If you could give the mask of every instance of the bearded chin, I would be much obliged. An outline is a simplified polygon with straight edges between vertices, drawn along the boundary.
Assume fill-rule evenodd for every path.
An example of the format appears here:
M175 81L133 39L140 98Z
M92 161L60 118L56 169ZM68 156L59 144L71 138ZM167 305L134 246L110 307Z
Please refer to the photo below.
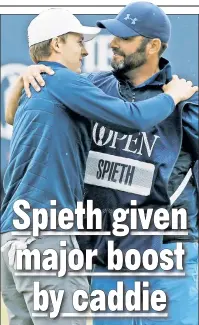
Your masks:
M119 62L118 63L113 60L112 59L111 65L114 71L114 72L122 74L124 74L137 68L141 66L146 63L147 60L146 59L145 53L137 53L127 57L123 60Z
M125 68L125 64L124 60L123 60L119 62L118 63L113 60L111 61L111 65L114 71L119 71L123 70L124 66Z
M119 62L118 63L113 60L111 63L111 65L113 69L114 73L118 74L118 76L121 75L119 76L126 75L124 74L134 69L133 64L130 62L126 62L126 60L123 60Z

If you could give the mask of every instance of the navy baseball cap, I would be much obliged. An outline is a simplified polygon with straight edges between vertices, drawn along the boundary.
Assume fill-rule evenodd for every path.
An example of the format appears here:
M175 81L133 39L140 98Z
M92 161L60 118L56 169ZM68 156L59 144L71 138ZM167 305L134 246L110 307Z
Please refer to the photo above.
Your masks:
M97 26L101 28L106 28L109 32L115 36L120 37L124 37L143 36L149 38L159 38L163 42L167 43L169 41L171 32L171 24L169 19L162 9L155 5L149 2L135 2L129 4L117 15L115 19L111 19L103 20L97 22Z

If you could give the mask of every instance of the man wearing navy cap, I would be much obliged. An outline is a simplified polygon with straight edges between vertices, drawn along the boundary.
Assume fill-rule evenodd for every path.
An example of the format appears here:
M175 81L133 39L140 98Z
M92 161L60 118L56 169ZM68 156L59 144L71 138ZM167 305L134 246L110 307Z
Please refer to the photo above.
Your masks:
M165 206L169 207L187 208L189 236L164 236L162 249L175 250L177 242L183 242L186 254L185 265L186 276L181 278L161 277L148 279L153 290L162 289L167 293L168 301L168 318L142 318L142 325L185 325L198 325L198 290L197 286L198 280L198 199L197 195L198 153L198 94L187 104L179 106L178 113L147 132L147 137L153 148L149 154L138 145L139 141L143 141L142 137L135 135L130 139L121 134L113 135L114 140L102 146L96 140L96 133L99 138L100 125L94 133L94 142L91 150L117 156L133 158L141 162L149 162L154 164L157 172L153 179L154 183L150 189L150 195L143 196L143 188L139 191L140 183L134 193L127 193L121 191L113 190L109 184L102 189L94 183L95 187L90 185L86 186L86 199L93 199L96 205L101 208L108 207L105 213L106 226L112 221L111 209L118 207L129 208L130 199L137 200L137 205L144 208ZM128 100L141 100L145 96L154 96L157 90L165 79L171 80L171 68L169 62L161 57L162 53L167 48L171 33L171 24L166 14L154 4L147 2L136 2L128 5L113 19L98 21L97 26L106 29L115 36L110 44L114 54L112 61L113 73L119 84L120 94ZM119 248L125 253L128 249L136 248L141 252L148 248L155 247L156 236L150 240L145 237L130 236L117 238L115 248ZM98 236L93 246L102 252L95 268L95 272L105 272L107 239ZM107 292L116 287L116 281L121 280L121 277L117 279L93 277L92 284L92 289L104 288ZM113 77L108 74L102 76L94 74L92 79L95 85L100 85L100 78L112 81ZM109 319L106 324L131 324L130 320L122 320L117 322ZM127 277L123 279L126 286L126 290L132 286L132 278ZM105 143L110 134L108 130L100 142ZM95 319L94 324L100 325L105 324ZM139 320L135 319L133 324L138 324ZM136 281L143 281L143 278L137 278ZM144 170L140 171L139 178ZM149 185L145 180L145 186Z
M116 248L121 249L124 253L130 249L137 249L141 253L150 248L158 251L164 248L175 250L177 241L183 242L186 253L186 260L185 267L186 277L178 278L150 278L150 285L153 291L157 289L163 289L169 296L168 318L164 319L158 318L152 319L118 318L94 319L94 325L128 325L132 324L153 325L181 325L186 324L197 325L197 306L198 302L197 281L197 266L198 254L197 249L198 229L197 222L198 206L196 182L196 177L198 153L198 97L194 95L191 99L180 104L175 112L168 118L147 132L141 132L128 135L110 130L97 123L93 127L93 141L87 164L87 170L85 180L85 200L92 199L95 207L103 209L104 225L104 230L111 230L111 225L113 220L112 213L115 208L129 209L131 200L136 200L138 207L155 209L163 207L170 209L171 205L176 208L183 207L187 209L189 220L189 236L164 236L161 248L162 237L158 236L127 236L114 238ZM155 96L161 92L162 85L171 79L171 68L169 62L161 57L169 42L171 31L170 21L163 11L155 5L148 2L136 2L126 6L115 19L102 20L97 23L98 27L106 28L114 37L110 45L113 51L112 72L92 73L86 77L106 93L117 97L121 97L128 101L138 101ZM98 257L95 262L96 263L95 272L107 272L107 242L109 238L101 235L92 238L86 243L85 237L80 243L83 249L90 247L98 248ZM134 280L140 281L144 278L126 277L92 277L92 290L97 289L103 290L107 293L112 289L116 289L116 282L120 280L124 282L125 290L134 289ZM131 172L121 164L121 158L128 160L128 166L133 166ZM99 162L106 162L106 170L100 175ZM154 231L153 222L148 230ZM126 218L126 224L130 225L130 218ZM116 162L114 171L114 175L112 165ZM29 83L27 75L24 80Z

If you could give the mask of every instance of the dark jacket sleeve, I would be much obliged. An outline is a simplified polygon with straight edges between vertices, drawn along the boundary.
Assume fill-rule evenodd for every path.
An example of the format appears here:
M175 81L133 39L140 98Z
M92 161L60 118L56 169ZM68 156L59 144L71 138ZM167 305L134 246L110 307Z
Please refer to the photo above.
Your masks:
M175 105L171 96L163 93L153 98L135 103L124 102L123 100L107 95L100 89L96 87L88 80L80 75L74 73L67 69L60 69L55 76L48 79L48 89L56 99L66 106L66 109L70 109L75 112L91 120L93 120L124 133L131 133L139 131L145 131L156 125L169 116L173 112Z
M199 152L199 119L198 121L199 114L199 110L198 93L194 93L196 94L189 100L185 103L182 114L183 130L184 137L183 142L185 146L188 151L192 156L193 160L198 160Z

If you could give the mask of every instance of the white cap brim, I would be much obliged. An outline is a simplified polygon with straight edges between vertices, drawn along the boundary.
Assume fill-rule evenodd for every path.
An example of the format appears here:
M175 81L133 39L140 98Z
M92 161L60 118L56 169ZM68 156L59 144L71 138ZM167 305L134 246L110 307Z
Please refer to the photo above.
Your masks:
M69 32L81 34L83 35L85 43L86 42L92 40L96 35L100 33L101 29L101 28L96 27L92 27L86 26L80 25L82 26L78 26L78 28L74 28L69 31Z
M100 33L101 29L97 27L94 27L82 26L81 31L78 33L83 34L84 40L86 42L92 40L96 35Z

